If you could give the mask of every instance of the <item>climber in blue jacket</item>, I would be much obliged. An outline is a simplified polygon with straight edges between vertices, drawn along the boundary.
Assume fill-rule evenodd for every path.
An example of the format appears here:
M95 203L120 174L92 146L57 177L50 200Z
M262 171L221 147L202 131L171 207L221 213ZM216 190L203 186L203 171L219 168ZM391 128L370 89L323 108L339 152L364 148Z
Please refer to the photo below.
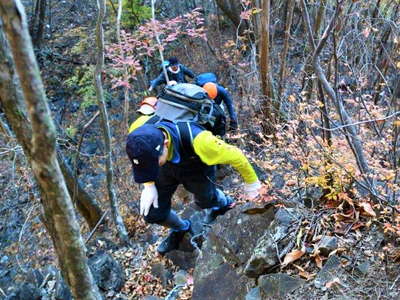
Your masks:
M185 77L186 76L187 76L194 79L195 75L192 70L191 70L185 66L179 63L178 59L176 57L172 57L163 63L167 69L167 73L169 81L174 81L178 83L186 83L187 81ZM149 91L151 91L156 87L161 84L167 84L167 81L165 77L164 72L161 72L158 77L151 81L150 88L149 86Z
M226 105L229 115L230 119L229 128L230 131L234 131L237 130L238 126L238 121L236 113L234 109L233 102L232 98L229 92L222 86L216 83L212 82L208 82L201 86L207 91L207 92L210 98L214 100L217 104L221 106L222 102Z

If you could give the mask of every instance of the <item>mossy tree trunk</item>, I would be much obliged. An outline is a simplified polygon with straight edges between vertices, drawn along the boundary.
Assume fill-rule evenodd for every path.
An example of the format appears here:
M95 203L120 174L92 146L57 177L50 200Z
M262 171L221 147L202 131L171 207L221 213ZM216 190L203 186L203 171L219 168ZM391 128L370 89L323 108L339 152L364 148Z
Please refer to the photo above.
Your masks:
M28 30L24 8L19 0L1 0L0 5L0 13L13 55L16 67L32 126L31 155L31 165L37 182L40 188L44 212L43 219L53 241L63 276L65 280L71 289L72 294L75 299L102 299L87 263L87 258L85 254L85 246L81 236L71 200L56 156L56 133L54 124L51 118L37 63L33 52L32 45Z

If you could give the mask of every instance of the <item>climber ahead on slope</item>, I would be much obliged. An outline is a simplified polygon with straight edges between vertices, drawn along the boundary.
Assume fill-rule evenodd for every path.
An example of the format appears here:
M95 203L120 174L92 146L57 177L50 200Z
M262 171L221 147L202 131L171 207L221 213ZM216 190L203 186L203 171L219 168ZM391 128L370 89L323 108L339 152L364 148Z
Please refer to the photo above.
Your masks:
M229 130L235 131L238 127L238 122L237 115L234 108L233 103L232 97L226 88L221 85L217 83L217 76L213 73L203 73L196 76L195 80L195 84L196 84L202 87L206 90L208 94L216 103L222 107L222 103L225 104L229 114L230 120Z
M196 77L195 76L195 75L192 70L191 70L185 66L179 63L178 59L176 57L172 57L163 63L166 67L168 78L170 81L174 81L178 83L186 83L187 81L185 76L192 78ZM167 80L166 80L164 72L161 72L158 77L151 81L151 82L150 86L148 90L151 91L156 87L160 85L161 84L167 84Z

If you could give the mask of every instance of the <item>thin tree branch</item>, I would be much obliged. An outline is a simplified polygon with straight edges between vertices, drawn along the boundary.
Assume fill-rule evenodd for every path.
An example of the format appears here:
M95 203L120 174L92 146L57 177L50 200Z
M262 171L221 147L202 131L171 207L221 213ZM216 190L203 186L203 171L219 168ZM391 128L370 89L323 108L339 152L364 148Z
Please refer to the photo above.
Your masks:
M400 111L398 111L386 117L385 117L377 119L372 119L360 121L349 124L342 125L334 128L326 128L319 126L315 126L318 128L329 131L333 131L340 130L347 127L359 125L373 122L382 121L392 118L400 114Z
M106 11L105 0L97 0L98 11L98 15L96 29L96 43L97 47L96 60L96 65L94 74L94 78L97 100L101 114L103 134L105 147L106 165L107 189L113 218L120 239L125 245L129 246L130 244L129 237L122 219L119 212L117 198L115 192L113 181L113 168L112 159L111 136L107 110L104 98L104 93L102 85L102 73L104 66L104 38L103 25L102 25Z
M169 79L167 71L165 66L163 62L164 62L164 58L162 45L160 40L159 33L157 29L155 14L155 4L156 0L152 0L151 2L152 16L152 21L154 28L155 32L155 36L158 46L158 48L160 56L162 63L162 67L166 82L168 84L170 80Z

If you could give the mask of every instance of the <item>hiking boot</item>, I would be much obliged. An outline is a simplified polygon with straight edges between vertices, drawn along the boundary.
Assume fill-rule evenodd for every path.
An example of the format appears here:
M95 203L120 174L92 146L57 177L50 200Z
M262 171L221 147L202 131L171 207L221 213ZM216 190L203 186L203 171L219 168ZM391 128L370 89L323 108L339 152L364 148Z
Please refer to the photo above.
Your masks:
M161 255L163 255L173 250L175 250L179 248L180 243L184 237L184 236L187 232L191 233L191 223L188 219L189 224L189 228L187 230L179 231L171 231L168 236L164 239L158 247L157 250Z
M211 224L218 216L223 215L229 210L233 208L235 206L235 202L234 201L231 197L227 196L226 196L228 204L225 206L221 208L216 209L212 208L206 216L205 215L204 223L209 224Z

